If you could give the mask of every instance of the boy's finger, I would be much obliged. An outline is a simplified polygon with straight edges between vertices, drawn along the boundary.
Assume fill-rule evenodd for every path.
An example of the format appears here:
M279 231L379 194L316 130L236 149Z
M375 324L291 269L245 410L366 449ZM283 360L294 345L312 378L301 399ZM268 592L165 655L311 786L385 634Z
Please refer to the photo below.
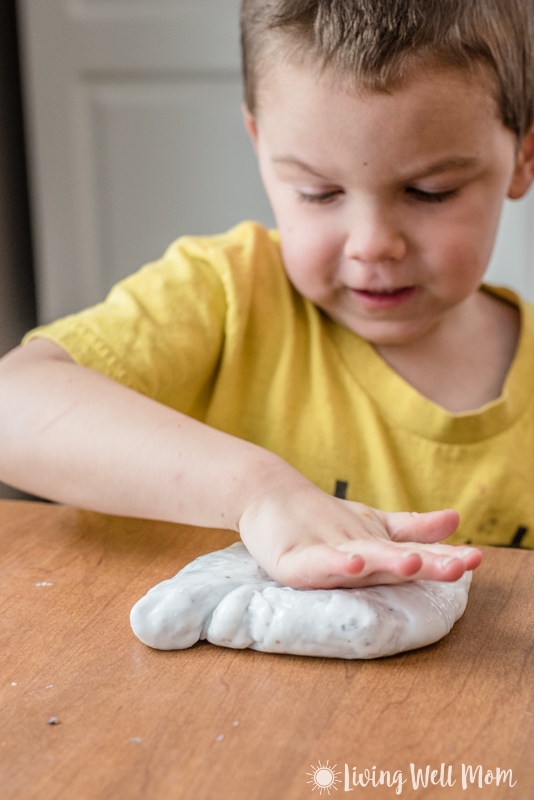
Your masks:
M414 541L426 543L434 543L448 537L457 529L459 522L459 513L453 509L442 510L423 513L411 512L383 513L383 520L386 528L392 540L400 542Z
M453 509L444 510L419 514L415 513L384 513L384 523L392 540L399 542L407 542L412 541L427 544L435 544L454 533L459 523L459 513ZM478 548L458 545L443 545L444 548L448 548L448 557L461 559L468 570L472 570L479 566L482 560L482 554ZM425 569L421 575L417 575L417 579L427 579L427 574ZM432 570L429 579L443 579L435 576ZM430 563L434 560L428 557ZM429 553L433 551L423 551Z
M337 548L326 545L317 545L294 551L286 555L279 567L283 569L283 574L277 579L295 588L314 588L319 589L364 587L381 583L400 583L416 579L423 580L455 581L467 570L476 568L482 559L480 552L473 548L456 548L445 546L439 550L420 548L416 550L391 543L364 541L359 540Z
M365 561L359 553L348 553L327 545L314 545L305 548L292 550L279 561L278 568L277 580L294 588L307 588L326 589L348 585L352 585L351 580L365 569ZM348 579L348 583L343 582Z
M373 541L356 541L348 545L342 545L340 549L349 552L353 548L364 559L365 565L356 577L358 582L352 585L367 585L381 583L396 583L415 579L424 580L455 581L467 570L479 564L482 555L475 548L456 548L444 545L417 545L411 546ZM475 561L471 557L471 553L475 554Z
M387 546L377 542L358 542L353 543L366 564L351 585L367 586L382 583L396 583L412 580L454 581L461 577L465 571L475 569L482 562L482 554L477 548L434 544L409 546L391 544ZM343 549L349 549L344 544Z

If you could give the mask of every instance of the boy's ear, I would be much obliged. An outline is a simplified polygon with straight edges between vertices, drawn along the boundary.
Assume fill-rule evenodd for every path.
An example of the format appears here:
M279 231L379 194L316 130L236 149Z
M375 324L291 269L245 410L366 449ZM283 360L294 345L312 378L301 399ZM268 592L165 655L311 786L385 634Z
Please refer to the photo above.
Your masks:
M242 106L242 112L245 129L246 129L250 137L255 149L257 148L257 128L255 119L245 102Z
M516 165L507 196L511 199L519 199L525 195L534 180L534 125L521 142L516 161Z

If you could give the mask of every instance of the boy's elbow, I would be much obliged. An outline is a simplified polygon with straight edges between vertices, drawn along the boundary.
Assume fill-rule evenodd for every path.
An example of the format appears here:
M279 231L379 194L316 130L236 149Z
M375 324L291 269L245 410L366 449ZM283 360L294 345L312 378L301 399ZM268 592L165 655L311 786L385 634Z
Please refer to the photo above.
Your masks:
M47 372L47 366L57 362L74 363L71 357L58 345L53 342L40 338L31 341L25 345L21 345L10 351L0 359L0 439L4 436L7 428L12 427L13 421L18 418L23 411L34 404L39 403L40 391L48 376L53 380L53 371Z
M0 480L26 489L20 476L28 470L28 455L34 439L35 432L43 415L47 413L47 403L43 401L47 386L53 386L57 380L56 362L67 362L74 363L70 356L58 345L40 337L10 351L0 359Z
M20 345L7 353L0 360L0 383L4 380L14 375L21 370L25 370L33 365L45 361L60 361L74 363L73 359L61 346L50 340L42 338L36 338L24 345Z

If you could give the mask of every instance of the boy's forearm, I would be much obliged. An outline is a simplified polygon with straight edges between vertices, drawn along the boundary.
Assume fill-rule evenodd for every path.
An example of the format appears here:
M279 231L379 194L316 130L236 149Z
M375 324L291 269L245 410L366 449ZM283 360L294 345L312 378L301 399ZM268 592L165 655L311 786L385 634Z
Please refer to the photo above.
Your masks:
M240 516L246 506L262 488L267 476L280 470L297 475L285 462L261 448L213 429L135 392L94 371L77 366L70 360L34 357L32 351L33 343L7 357L0 365L0 479L26 491L61 502L107 513L165 520L209 527L237 529Z

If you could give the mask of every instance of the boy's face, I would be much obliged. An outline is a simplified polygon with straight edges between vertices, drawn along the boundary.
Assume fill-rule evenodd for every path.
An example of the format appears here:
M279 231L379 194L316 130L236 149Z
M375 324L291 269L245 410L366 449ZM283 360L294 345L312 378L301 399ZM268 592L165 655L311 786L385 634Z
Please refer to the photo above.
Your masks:
M402 88L391 93L351 93L330 75L319 78L312 70L285 65L273 73L261 95L261 107L255 120L245 111L245 121L256 145L262 177L277 220L287 274L297 290L338 322L377 345L403 345L424 337L437 325L455 324L459 313L469 313L489 260L505 196L519 197L526 191L532 176L512 132L503 126L489 84L454 70L431 71L416 75Z

